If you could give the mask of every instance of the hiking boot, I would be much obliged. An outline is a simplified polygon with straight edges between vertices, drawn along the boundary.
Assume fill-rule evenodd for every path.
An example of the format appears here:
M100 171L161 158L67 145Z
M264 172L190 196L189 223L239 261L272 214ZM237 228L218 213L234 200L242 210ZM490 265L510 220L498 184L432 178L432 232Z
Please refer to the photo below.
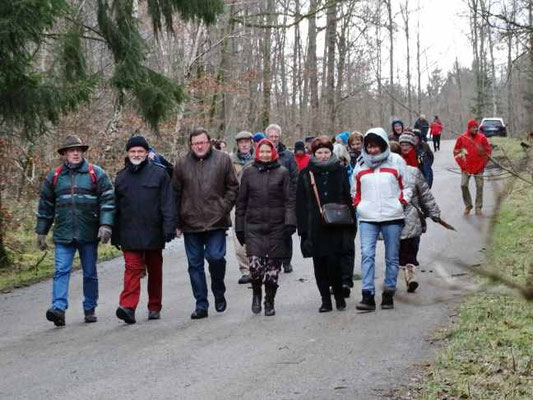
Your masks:
M358 310L365 311L374 311L376 308L375 300L374 299L374 295L368 290L363 290L362 293L362 298L361 302L356 305L356 309Z
M249 275L243 274L239 280L238 279L238 284L248 284L252 282L250 275Z
M89 310L84 310L84 319L85 323L93 323L97 322L97 318L95 314L95 309L93 308Z
M332 311L332 305L331 298L329 297L327 298L322 298L322 303L319 309L319 313L329 312Z
M471 209L473 208L471 207L465 207L464 212L464 214L465 216L470 214Z
M123 321L128 324L134 324L136 323L135 314L135 310L131 308L127 308L119 306L116 311L116 316Z
M207 318L208 316L208 311L203 309L196 309L191 315L191 319L200 319Z
M277 285L265 285L265 293L264 312L265 316L275 316L274 300L276 293L277 289Z
M289 263L290 264L285 264L283 265L284 273L289 273L293 272L293 268L291 264Z
M149 310L148 315L148 320L157 320L161 318L160 313L159 311L155 311Z
M401 267L404 272L405 279L407 287L407 292L410 293L414 293L417 288L419 285L417 281L415 279L415 274L416 266L412 264L408 264L404 267Z
M220 313L225 311L227 307L227 303L225 297L221 297L219 298L215 298L215 310Z
M53 322L55 326L65 326L65 313L64 311L57 308L49 308L46 313L46 316L47 320Z
M251 309L254 314L259 314L261 311L262 291L261 285L257 285L253 285L253 290L252 305Z
M382 299L381 308L384 309L392 309L394 308L394 304L393 299L395 292L395 290L387 290L387 289L383 291L382 295Z
M339 311L341 311L345 310L346 306L346 301L343 295L335 298L336 309Z

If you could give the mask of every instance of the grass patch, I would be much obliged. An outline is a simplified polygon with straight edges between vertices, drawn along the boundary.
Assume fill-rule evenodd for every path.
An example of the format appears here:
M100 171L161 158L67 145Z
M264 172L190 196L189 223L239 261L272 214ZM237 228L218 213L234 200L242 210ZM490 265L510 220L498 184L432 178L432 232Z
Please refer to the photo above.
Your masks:
M427 373L424 384L417 397L423 399L530 399L533 392L533 304L515 294L503 289L493 288L489 291L485 290L469 297L459 309L459 319L455 325L446 332L447 343L437 356L433 365ZM498 218L489 255L487 268L491 268L522 285L533 285L533 279L533 196L533 186L517 180L508 197L504 200ZM491 288L488 281L485 289Z
M515 138L493 137L488 139L491 144L494 148L492 156L497 159L500 158L507 157L512 160L518 159L523 157L526 155L520 144L520 140Z
M36 235L34 231L36 222L35 211L37 207L37 201L30 202L8 202L4 205L8 211L6 224L7 228L4 239L9 256L12 261L12 266L0 270L0 291L7 291L11 289L28 285L52 277L54 272L54 247L51 239L52 231L48 236L49 249L44 253L36 248ZM102 261L114 258L121 254L115 247L108 245L100 245L98 249L99 256L97 261ZM77 255L74 264L74 269L80 268L79 259Z

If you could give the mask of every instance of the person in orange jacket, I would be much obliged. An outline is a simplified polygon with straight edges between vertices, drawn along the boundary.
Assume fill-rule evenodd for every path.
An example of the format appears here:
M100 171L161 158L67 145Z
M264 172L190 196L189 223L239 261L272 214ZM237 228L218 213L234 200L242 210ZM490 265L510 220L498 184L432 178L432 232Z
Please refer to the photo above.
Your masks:
M470 176L474 176L476 186L475 215L482 215L483 195L483 175L485 167L489 160L492 150L491 146L484 134L478 132L479 124L475 119L470 119L467 124L467 130L464 134L457 138L455 146L453 151L455 159L461 170L462 175L461 186L463 198L465 206L464 215L468 215L473 207L469 187Z

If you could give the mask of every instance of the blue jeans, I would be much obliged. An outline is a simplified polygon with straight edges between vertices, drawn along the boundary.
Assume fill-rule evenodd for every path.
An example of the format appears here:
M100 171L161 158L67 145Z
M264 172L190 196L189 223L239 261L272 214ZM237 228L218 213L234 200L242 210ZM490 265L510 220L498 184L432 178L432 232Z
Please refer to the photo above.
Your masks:
M226 290L224 281L226 266L225 253L226 255L226 243L225 230L220 229L195 233L184 233L184 241L186 253L188 260L188 268L192 289L196 302L196 309L207 310L209 305L206 278L204 266L204 259L208 260L209 271L211 278L211 289L215 299L223 298Z
M377 223L359 222L359 232L361 240L362 264L361 262L362 278L362 289L367 290L374 294L375 290L374 280L375 276L375 261L376 245L380 231L383 236L385 247L385 264L386 264L384 285L386 290L395 290L398 272L399 262L399 253L401 232L403 228L404 223Z
M68 302L69 280L75 253L77 249L79 254L83 271L83 292L84 296L83 305L84 310L89 310L97 307L98 293L98 281L96 265L97 257L97 242L79 242L75 241L68 245L55 243L55 272L53 280L53 294L52 307L65 311L68 307Z

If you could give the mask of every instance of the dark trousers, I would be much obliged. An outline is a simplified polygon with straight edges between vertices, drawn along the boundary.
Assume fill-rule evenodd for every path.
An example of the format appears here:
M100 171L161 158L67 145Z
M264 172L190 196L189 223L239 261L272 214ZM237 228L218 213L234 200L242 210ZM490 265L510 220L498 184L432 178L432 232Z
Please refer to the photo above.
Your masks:
M315 277L318 288L323 301L331 301L330 286L332 287L335 295L342 297L342 273L341 256L337 254L333 254L323 257L313 257L313 261Z
M434 152L440 150L440 140L441 136L439 135L437 135L432 137L433 142Z
M355 241L356 231L354 231L352 241L351 240L352 245L350 248L348 253L341 255L342 275L342 285L347 286L351 288L353 287L353 279L355 263Z
M211 277L211 289L215 298L216 299L224 297L226 289L224 281L226 266L225 253L226 255L226 241L225 230L221 229L217 230L191 233L184 233L184 242L189 266L188 270L190 278L192 289L196 302L196 309L207 310L209 305L207 298L208 294L206 278L204 266L204 258L208 261L210 277Z
M417 258L417 253L418 255L420 237L418 236L413 238L403 239L400 241L399 264L401 266L406 266L407 264L411 264L417 266L419 265Z
M136 309L139 301L141 286L140 282L145 270L145 266L148 276L148 298L149 296L148 309L151 311L160 311L162 307L162 267L163 263L162 250L130 251L123 251L125 261L124 284L124 288L120 296L119 306Z
M293 245L292 236L288 236L285 240L286 242L286 246L289 248L290 256L286 258L283 258L282 261L283 266L287 266L291 264L293 252Z

